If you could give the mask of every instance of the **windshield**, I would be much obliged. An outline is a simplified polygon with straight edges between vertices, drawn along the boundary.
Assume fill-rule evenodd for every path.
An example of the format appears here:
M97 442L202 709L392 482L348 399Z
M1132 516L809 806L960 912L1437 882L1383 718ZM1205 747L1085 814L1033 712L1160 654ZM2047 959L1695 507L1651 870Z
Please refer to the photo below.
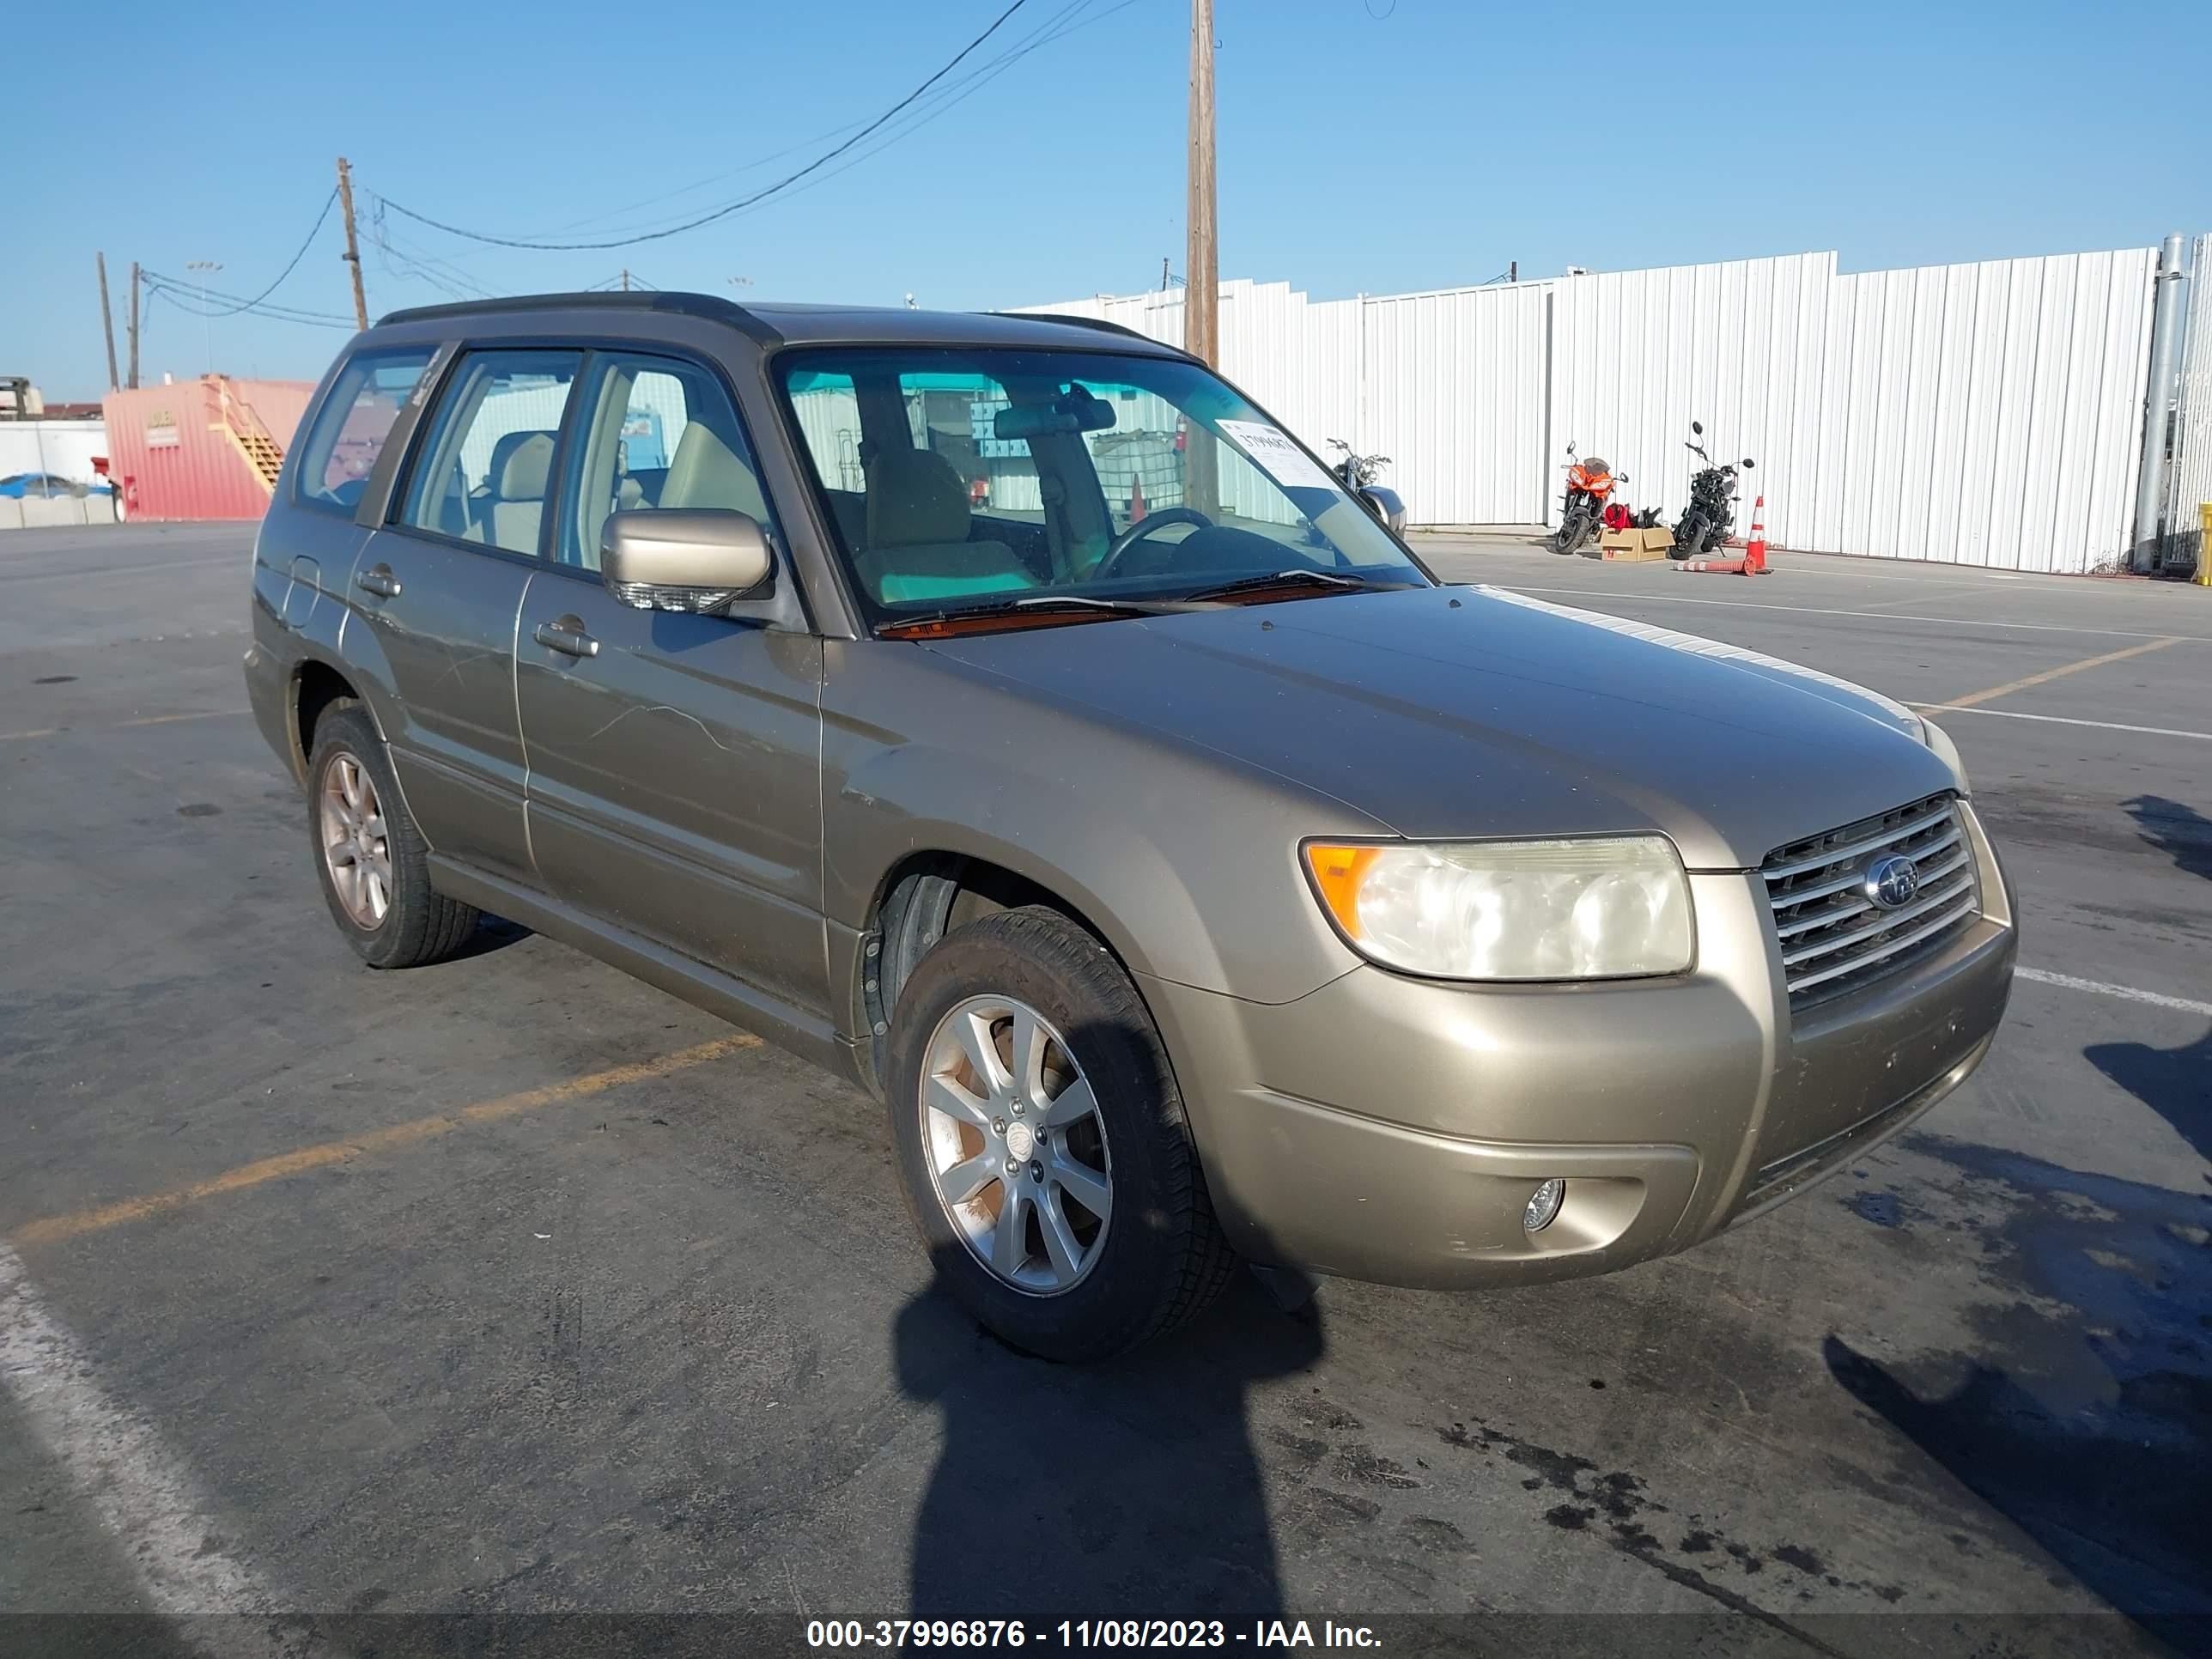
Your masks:
M1198 364L1175 359L1068 350L866 347L796 350L778 358L779 373L857 590L878 625L915 617L1063 597L1110 601L1176 601L1246 579L1287 572L1285 597L1310 597L1362 586L1429 585L1429 579L1334 475L1233 390Z

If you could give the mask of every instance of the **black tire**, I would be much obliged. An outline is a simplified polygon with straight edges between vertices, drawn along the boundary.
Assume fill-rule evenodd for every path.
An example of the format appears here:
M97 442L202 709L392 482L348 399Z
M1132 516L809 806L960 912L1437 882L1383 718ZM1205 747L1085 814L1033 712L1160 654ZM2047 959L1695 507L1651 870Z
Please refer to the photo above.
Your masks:
M1032 906L986 915L951 932L918 963L893 1012L888 1080L895 1147L910 1212L945 1287L983 1325L1012 1347L1066 1364L1096 1361L1125 1352L1188 1321L1212 1302L1229 1279L1236 1261L1217 1222L1176 1080L1155 1025L1129 977L1096 938L1055 911ZM1110 1158L1113 1212L1095 1262L1072 1287L1049 1295L1023 1291L984 1266L951 1223L930 1176L920 1100L928 1045L942 1020L963 1000L988 994L1024 1002L1060 1032L1094 1091Z
M342 698L329 704L315 724L314 743L307 769L309 834L318 878L334 921L356 953L373 968L399 969L431 964L454 955L476 931L481 918L477 908L438 894L429 882L427 845L406 808L384 744L369 717L356 700ZM322 846L321 801L331 769L342 757L352 759L370 778L385 827L392 878L388 907L376 926L365 926L353 917L338 892Z
M1549 540L1553 552L1562 555L1571 555L1578 550L1585 537L1589 525L1589 514L1578 508L1569 512L1564 516L1560 526Z
M1684 560L1695 556L1703 551L1707 535L1706 521L1703 514L1693 512L1686 514L1675 527L1674 545L1670 550L1670 556L1677 560Z

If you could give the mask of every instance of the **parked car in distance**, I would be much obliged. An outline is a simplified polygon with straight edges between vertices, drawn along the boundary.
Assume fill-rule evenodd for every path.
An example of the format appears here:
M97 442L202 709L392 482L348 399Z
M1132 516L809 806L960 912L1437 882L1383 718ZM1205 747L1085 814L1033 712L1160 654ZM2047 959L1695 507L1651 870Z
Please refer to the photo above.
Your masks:
M369 964L400 969L455 953L489 911L574 945L825 1065L885 1103L912 1216L947 1285L1009 1343L1063 1360L1111 1355L1194 1314L1239 1261L1418 1287L1499 1287L1614 1269L1691 1246L1794 1194L1914 1120L1980 1062L2006 1006L2015 952L2014 900L1948 738L1875 693L1748 653L1486 588L1444 586L1298 441L1199 361L1111 325L1077 319L758 305L657 294L549 296L398 312L350 342L319 389L258 536L246 679L261 730L306 789L311 853L336 926Z
M48 472L19 472L0 477L0 498L84 498L93 495L111 495L112 487L105 480L90 481L76 480Z

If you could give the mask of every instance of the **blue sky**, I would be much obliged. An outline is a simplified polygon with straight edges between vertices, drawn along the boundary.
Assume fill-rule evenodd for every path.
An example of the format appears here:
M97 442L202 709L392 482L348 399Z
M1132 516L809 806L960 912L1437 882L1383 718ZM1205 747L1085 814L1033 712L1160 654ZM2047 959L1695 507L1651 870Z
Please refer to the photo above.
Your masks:
M1222 275L1289 280L1320 298L1480 282L1504 270L1617 269L1833 247L1845 270L2148 244L2167 231L2212 228L2212 194L2183 87L2212 39L2201 3L1490 7L1457 0L1218 0ZM299 246L348 154L368 218L379 195L454 224L524 235L577 222L576 239L722 203L778 177L897 100L1002 9L1007 0L466 3L327 7L129 3L12 87L0 172L15 187L0 251L0 373L27 373L53 397L95 397L106 383L92 259L104 247L118 304L131 261L181 277L191 259L220 260L215 288L258 295ZM397 252L364 248L371 313L445 296L404 261L440 258L447 283L507 292L586 286L629 268L653 285L750 296L985 307L1156 285L1164 254L1182 267L1187 0L1030 0L961 72L1054 25L1066 28L883 151L772 205L621 252L538 252L484 248L386 215ZM203 322L157 305L143 339L143 369L285 376L318 375L343 332L245 316ZM350 310L334 213L275 301L341 314Z

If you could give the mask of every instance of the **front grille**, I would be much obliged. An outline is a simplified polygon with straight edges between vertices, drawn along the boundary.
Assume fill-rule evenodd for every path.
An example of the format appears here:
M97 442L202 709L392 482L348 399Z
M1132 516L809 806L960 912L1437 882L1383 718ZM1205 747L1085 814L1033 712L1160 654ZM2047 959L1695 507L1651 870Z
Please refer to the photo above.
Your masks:
M1764 860L1762 872L1777 928L1793 1007L1851 990L1899 969L1933 951L1978 914L1978 890L1974 861L1954 797L1943 793L1782 847ZM1883 909L1863 890L1869 865L1893 854L1912 859L1919 876L1918 891L1900 908Z

